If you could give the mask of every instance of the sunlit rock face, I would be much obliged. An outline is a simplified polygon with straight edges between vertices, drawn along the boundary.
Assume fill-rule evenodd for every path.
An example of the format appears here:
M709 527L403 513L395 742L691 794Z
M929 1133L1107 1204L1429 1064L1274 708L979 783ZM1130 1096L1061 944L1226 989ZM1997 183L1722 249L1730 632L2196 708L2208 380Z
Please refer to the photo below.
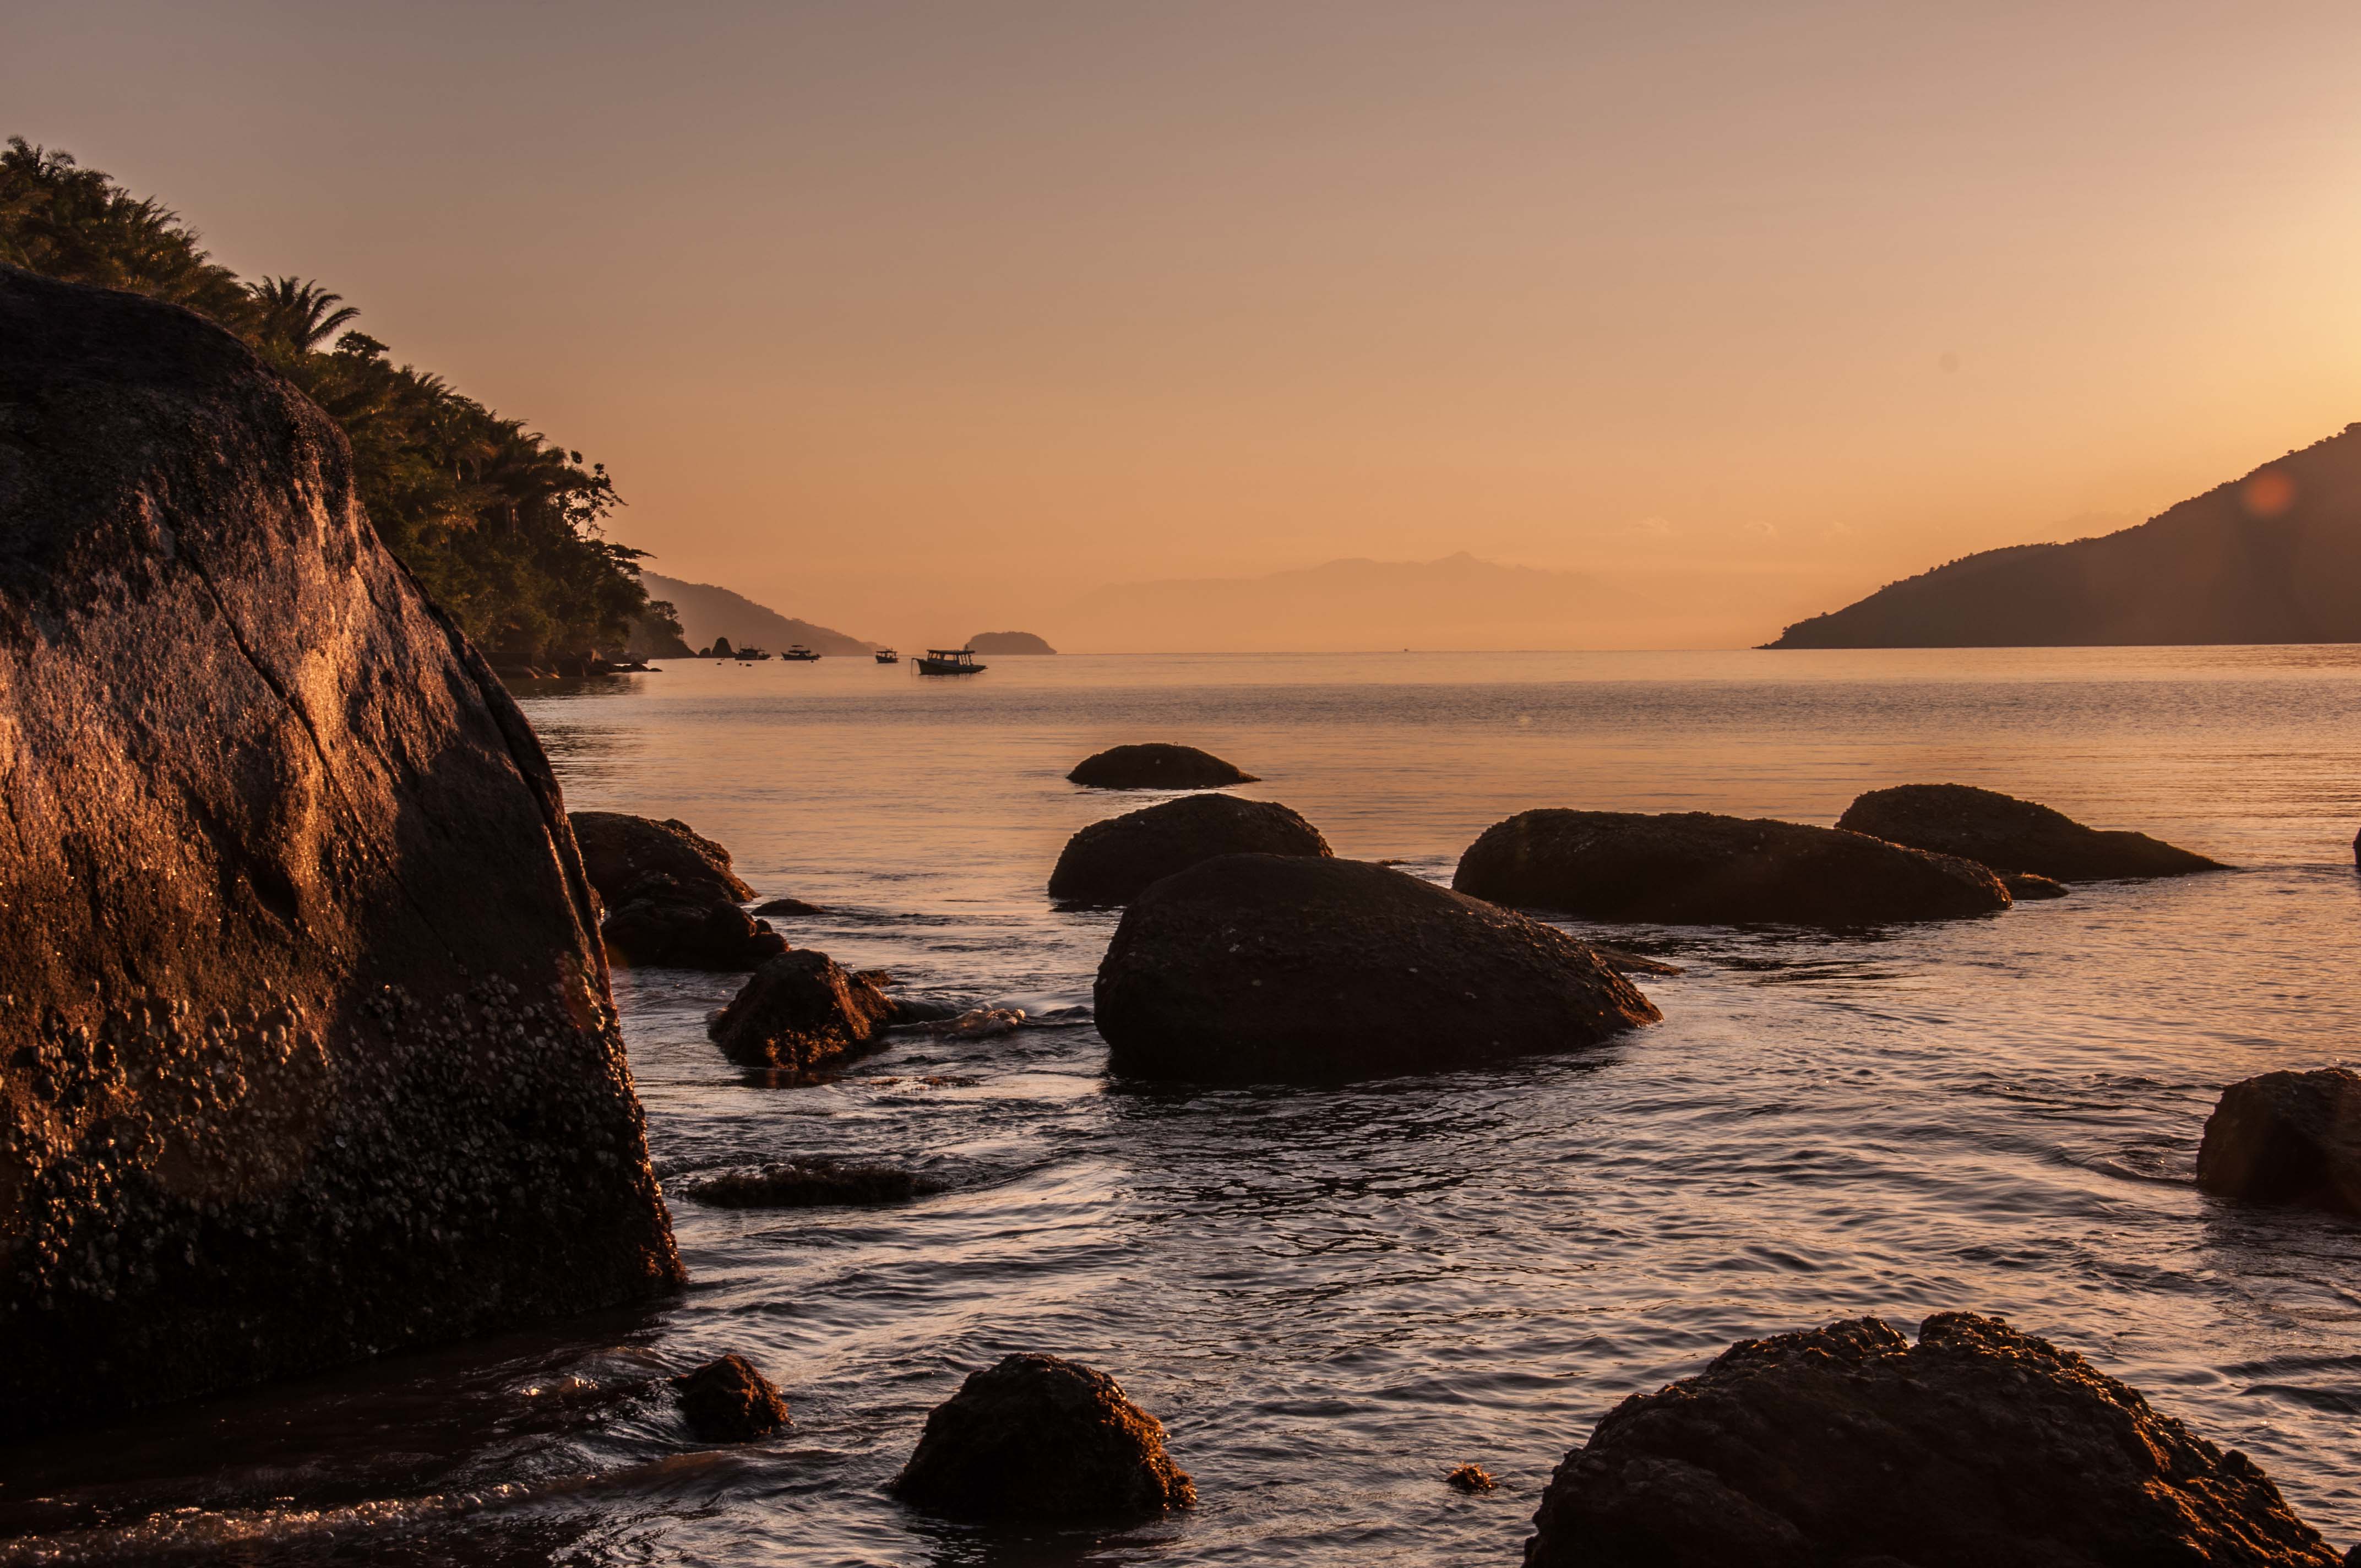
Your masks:
M554 779L534 737L486 665L379 544L357 504L342 433L231 336L173 307L0 269L0 1434L12 1434L671 1289L681 1277L610 1003L590 895Z

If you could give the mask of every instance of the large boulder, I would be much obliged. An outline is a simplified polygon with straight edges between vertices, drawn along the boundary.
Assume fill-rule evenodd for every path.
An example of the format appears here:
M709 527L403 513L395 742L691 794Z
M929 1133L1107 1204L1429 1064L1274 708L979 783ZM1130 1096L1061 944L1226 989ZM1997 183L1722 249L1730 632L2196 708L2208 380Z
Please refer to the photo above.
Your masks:
M708 1026L708 1035L730 1060L752 1068L808 1072L878 1047L900 1010L867 976L846 970L819 951L800 949L782 953L763 963Z
M1294 811L1279 804L1215 794L1185 796L1086 826L1070 839L1051 873L1048 890L1052 897L1082 904L1117 905L1127 903L1151 883L1216 856L1236 853L1327 856L1333 852L1318 830Z
M1950 1312L1927 1319L1916 1346L1875 1317L1732 1346L1702 1373L1621 1403L1559 1467L1545 1491L1524 1557L1526 1568L2150 1568L2167 1564L2333 1568L2341 1561L2245 1454L2220 1450L2081 1358L1991 1318Z
M2238 1081L2224 1090L2205 1125L2195 1170L2199 1188L2220 1196L2264 1203L2298 1205L2361 1216L2361 1074L2339 1066L2303 1072L2278 1071Z
M785 938L734 904L659 886L611 909L600 929L606 947L616 962L630 966L659 966L730 972L751 970L787 948Z
M2029 872L2061 882L2161 877L2226 869L2221 862L2133 831L2092 829L2048 806L1986 789L1957 784L1912 784L1871 791L1856 798L1839 820L1839 828L1927 851L1970 859L2001 872Z
M896 1494L915 1507L959 1518L1037 1520L1138 1518L1193 1505L1194 1486L1167 1455L1161 1424L1128 1398L1115 1379L1094 1369L1049 1354L1014 1354L968 1377L958 1393L930 1413L911 1460L892 1485Z
M1086 758L1067 775L1069 781L1082 786L1107 789L1182 789L1214 788L1258 781L1221 758L1195 748L1166 743L1140 743L1116 746Z
M1111 1071L1150 1079L1213 1081L1322 1080L1450 1069L1518 1054L1587 1046L1661 1015L1648 999L1585 945L1555 928L1391 869L1338 859L1239 854L1209 861L1151 885L1126 910L1099 969L1094 990L1097 1027L1109 1045Z
M751 1442L772 1433L788 1422L788 1409L776 1387L748 1359L732 1352L671 1379L685 1421L694 1436L708 1442L732 1443Z
M1916 850L1850 832L1778 821L1694 813L1654 815L1538 808L1521 813L1488 828L1463 855L1453 879L1455 889L1504 905L1560 910L1587 919L1684 925L1764 923L1841 927L1985 915L2010 907L2011 896L1990 870L1965 860Z
M594 901L544 751L491 670L382 547L358 506L346 441L325 415L230 335L172 306L0 269L0 761L8 827L0 842L0 1300L11 1354L0 1363L0 1436L85 1420L388 1351L660 1295L681 1282L594 930Z
M753 898L753 891L733 873L730 850L675 819L658 820L610 811L576 811L568 813L588 878L609 905L621 905L653 887L736 904Z

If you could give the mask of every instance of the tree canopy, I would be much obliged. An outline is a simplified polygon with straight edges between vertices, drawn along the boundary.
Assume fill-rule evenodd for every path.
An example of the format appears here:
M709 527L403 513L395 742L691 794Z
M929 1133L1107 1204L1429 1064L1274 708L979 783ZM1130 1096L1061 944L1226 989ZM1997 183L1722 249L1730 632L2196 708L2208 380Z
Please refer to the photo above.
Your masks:
M16 136L0 153L0 262L66 280L138 292L195 311L241 336L338 422L351 444L360 498L381 539L446 612L497 660L529 661L598 649L671 653L682 649L670 605L648 599L635 564L645 554L605 538L603 522L621 502L604 467L457 392L439 377L392 359L385 344L348 326L360 313L317 282L290 275L247 282L210 258L195 232L153 198L136 197L103 172Z

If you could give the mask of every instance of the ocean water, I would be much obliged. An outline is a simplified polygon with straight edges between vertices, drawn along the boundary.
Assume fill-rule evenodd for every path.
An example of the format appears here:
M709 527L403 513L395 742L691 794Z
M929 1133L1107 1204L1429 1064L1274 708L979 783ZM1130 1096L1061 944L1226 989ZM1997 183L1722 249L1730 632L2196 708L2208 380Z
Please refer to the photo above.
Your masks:
M2361 1223L2219 1203L2191 1184L2201 1126L2221 1085L2264 1069L2361 1060L2361 893L2351 846L2361 813L2361 649L2230 649L999 659L971 681L858 662L674 666L646 677L545 688L524 702L577 806L679 817L728 845L760 894L804 897L829 913L780 924L790 938L933 998L1024 1008L1038 1026L983 1043L909 1038L818 1085L766 1088L730 1067L702 1035L738 977L619 970L616 987L659 1170L667 1178L808 1154L913 1167L948 1190L900 1208L754 1212L672 1206L691 1289L660 1307L378 1364L0 1454L0 1563L931 1564L1513 1564L1550 1469L1617 1400L1696 1370L1731 1341L1873 1311L1907 1327L1938 1309L1982 1310L2078 1349L2215 1442L2246 1450L2338 1548L2361 1539ZM2157 883L2098 885L1982 920L1856 933L1618 927L1686 972L1642 980L1665 1020L1597 1051L1336 1089L1151 1089L1108 1078L1088 1003L1113 915L1056 910L1042 885L1069 833L1156 797L1078 791L1061 774L1102 745L1148 738L1193 741L1237 761L1348 854L1446 880L1459 850L1493 820L1530 806L1716 810L1829 823L1860 790L1914 780L1981 783L2215 854L2238 871ZM1201 1506L1146 1527L1007 1533L929 1520L884 1494L928 1410L969 1372L1016 1350L1052 1351L1109 1370L1163 1423ZM729 1350L750 1355L784 1387L795 1424L737 1450L696 1445L647 1381ZM1500 1490L1465 1497L1442 1482L1463 1461L1492 1470Z

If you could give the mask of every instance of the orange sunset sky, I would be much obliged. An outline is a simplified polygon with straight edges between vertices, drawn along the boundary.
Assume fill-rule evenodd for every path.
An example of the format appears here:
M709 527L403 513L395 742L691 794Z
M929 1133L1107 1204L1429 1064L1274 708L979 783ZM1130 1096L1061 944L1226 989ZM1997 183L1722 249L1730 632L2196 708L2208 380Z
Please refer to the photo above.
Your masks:
M232 5L16 0L0 55L0 129L69 150L177 208L241 272L304 274L344 293L395 352L609 465L630 505L610 530L672 576L725 584L792 614L906 646L1021 627L1072 647L1735 646L1967 551L2118 528L2361 417L2361 7L2347 4L1242 4ZM1455 554L1580 575L1563 602L1488 618L1447 584L1382 628L1272 596L1202 595L1195 620L1109 612L1107 585L1259 576L1350 556L1419 562Z

